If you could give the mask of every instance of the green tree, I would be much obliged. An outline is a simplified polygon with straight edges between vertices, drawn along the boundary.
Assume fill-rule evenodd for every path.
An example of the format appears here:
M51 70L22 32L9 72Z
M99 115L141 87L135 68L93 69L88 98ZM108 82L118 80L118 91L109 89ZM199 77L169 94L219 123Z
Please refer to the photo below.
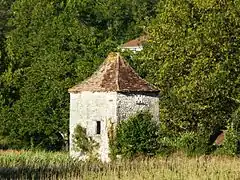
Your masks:
M105 36L114 41L124 41L137 37L141 34L149 19L155 16L156 12L156 6L159 0L110 0L107 1L103 0L86 0L84 1L80 1L76 3L82 11L79 12L78 18L82 21L89 26L93 26L98 28L100 32L105 34Z
M2 143L5 144L8 142L8 140L2 137L4 128L3 125L5 122L3 117L4 117L9 106L11 106L12 100L11 94L15 95L14 94L14 88L12 88L12 86L10 82L10 78L11 78L8 73L4 73L7 71L8 67L8 58L6 50L6 35L9 31L11 29L9 25L8 24L8 20L10 16L10 8L14 0L0 0L0 112L1 116L0 133L0 140L1 138L0 147ZM5 145L3 146L6 147Z
M239 42L240 36L240 19L239 15L240 9L240 1L236 0L232 1L228 0L165 0L160 2L158 9L158 14L156 18L148 29L149 38L144 51L138 54L139 72L149 80L157 85L161 89L160 102L160 112L162 124L162 129L170 133L176 133L190 131L201 133L205 131L211 133L216 130L224 128L227 122L232 116L239 106L240 58Z
M61 134L67 134L68 130L68 117L69 101L67 89L77 82L86 78L96 67L99 63L99 56L94 56L97 48L96 37L93 36L95 30L84 25L76 17L77 10L61 1L39 1L33 0L31 1L17 1L14 5L12 9L14 16L10 22L14 28L8 35L7 44L7 48L10 58L9 69L7 73L10 77L14 77L11 81L15 86L18 97L14 101L5 118L5 124L12 124L10 129L5 128L9 136L13 139L22 139L22 147L38 147L50 149L56 149L60 148Z
M7 67L6 62L6 56L5 45L5 41L6 31L7 33L9 29L9 25L8 27L7 23L10 13L10 10L11 4L15 1L13 0L0 0L0 75L5 71Z
M110 1L94 1L90 0L80 1L52 0L17 0L13 5L11 9L11 17L8 23L12 28L7 35L6 47L8 58L4 72L1 77L1 81L4 85L3 92L0 96L1 104L5 104L5 108L1 113L3 123L0 126L0 135L7 137L12 144L17 144L21 147L35 147L51 149L59 149L63 140L61 136L68 134L69 100L67 89L83 80L91 74L97 68L108 53L117 47L122 40L134 38L139 35L142 28L140 24L144 24L145 17L150 17L154 15L154 9L149 8L157 3L155 1L142 0L142 5L137 1L132 4L126 0L118 1L114 0ZM130 33L135 31L137 29L134 35ZM142 11L138 11L141 6Z
M3 87L4 87L4 84L1 75L7 70L8 66L8 61L6 49L6 34L10 29L9 25L7 23L10 16L10 8L14 0L0 0L0 87ZM0 91L0 102L1 100L4 92L3 88L1 88ZM0 106L3 102L4 103L2 99L2 103L0 103Z

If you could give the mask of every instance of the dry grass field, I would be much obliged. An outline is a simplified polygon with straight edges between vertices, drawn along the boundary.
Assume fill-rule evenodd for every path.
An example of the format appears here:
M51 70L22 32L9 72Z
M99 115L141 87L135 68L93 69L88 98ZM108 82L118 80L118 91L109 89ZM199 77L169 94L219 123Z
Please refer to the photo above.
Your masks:
M179 152L168 157L142 158L138 158L134 160L121 160L107 164L103 164L96 161L83 163L69 158L67 153L57 153L21 151L0 151L0 179L17 179L21 180L30 179L51 179L55 180L64 179L71 179L75 180L80 179L93 180L151 180L176 180L207 180L211 179L216 180L227 180L240 179L240 159L236 157L214 156L209 156L187 157Z

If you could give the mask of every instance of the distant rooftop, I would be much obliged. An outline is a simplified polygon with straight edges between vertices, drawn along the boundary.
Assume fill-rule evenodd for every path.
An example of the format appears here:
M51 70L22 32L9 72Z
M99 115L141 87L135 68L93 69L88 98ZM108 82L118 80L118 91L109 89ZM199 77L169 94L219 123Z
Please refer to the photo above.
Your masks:
M86 80L79 84L73 87L68 90L70 93L75 93L83 91L93 91L106 92L110 91L121 92L158 92L160 91L139 76L127 62L121 57L119 53L112 52L114 53L110 53L106 59L97 71L90 77Z
M142 47L143 42L146 41L146 36L141 36L141 37L131 40L122 45L121 48L129 48L138 47Z

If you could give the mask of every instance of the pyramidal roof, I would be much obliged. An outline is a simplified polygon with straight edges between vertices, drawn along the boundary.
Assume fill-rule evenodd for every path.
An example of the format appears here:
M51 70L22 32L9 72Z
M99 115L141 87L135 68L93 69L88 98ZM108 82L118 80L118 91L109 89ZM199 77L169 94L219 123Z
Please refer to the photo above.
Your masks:
M73 87L68 90L70 93L75 93L83 91L102 92L155 92L159 92L159 90L154 87L148 83L148 82L141 78L125 60L121 57L119 53L117 53L111 52L106 59L97 71L90 77L81 83Z

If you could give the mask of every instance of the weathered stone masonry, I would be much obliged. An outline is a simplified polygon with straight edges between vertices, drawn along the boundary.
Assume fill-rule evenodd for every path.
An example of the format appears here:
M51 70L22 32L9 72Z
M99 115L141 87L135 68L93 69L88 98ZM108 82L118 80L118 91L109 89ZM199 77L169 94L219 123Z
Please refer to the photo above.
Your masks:
M150 110L150 111L154 117L154 119L158 120L159 116L159 100L158 93L154 92L144 92L146 93L140 92L127 92L122 93L117 93L117 118L118 120L122 120L126 119L130 116L134 114L138 111L145 110Z

